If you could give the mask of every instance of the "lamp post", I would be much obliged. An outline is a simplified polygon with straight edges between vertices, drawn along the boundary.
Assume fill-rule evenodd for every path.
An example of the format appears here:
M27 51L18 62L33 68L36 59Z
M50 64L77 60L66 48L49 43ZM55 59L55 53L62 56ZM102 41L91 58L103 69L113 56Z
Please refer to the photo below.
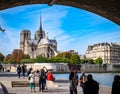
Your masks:
M0 30L1 32L5 32L5 29L2 28L0 24Z

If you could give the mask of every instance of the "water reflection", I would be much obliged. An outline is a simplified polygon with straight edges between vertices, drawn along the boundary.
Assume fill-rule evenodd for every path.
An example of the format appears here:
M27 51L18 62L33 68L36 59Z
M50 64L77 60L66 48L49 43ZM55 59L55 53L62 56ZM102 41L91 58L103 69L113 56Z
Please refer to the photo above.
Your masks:
M120 73L90 73L93 75L93 79L94 79L99 82L100 85L109 86L111 87L112 85L112 83L114 79L114 75L119 75ZM68 79L69 77L69 73L65 73L67 74L54 74L55 78L58 79ZM82 74L78 73L79 77L80 77L80 75ZM86 75L88 74L87 72Z

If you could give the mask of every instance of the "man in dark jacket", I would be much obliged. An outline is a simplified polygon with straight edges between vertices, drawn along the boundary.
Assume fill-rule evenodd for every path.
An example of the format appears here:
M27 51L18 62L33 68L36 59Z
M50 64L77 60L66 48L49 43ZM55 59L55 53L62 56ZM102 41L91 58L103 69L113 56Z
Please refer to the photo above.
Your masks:
M21 68L22 72L23 79L25 77L26 67L26 65L24 63Z
M70 94L78 94L77 91L78 79L77 70L75 69L73 70L71 70L71 72L69 76L70 84Z
M114 80L112 86L112 93L110 94L120 94L120 76L119 75L115 75L114 78Z
M21 67L22 66L18 65L17 70L18 78L20 78L21 71Z
M99 83L97 81L93 80L92 75L90 74L88 74L87 79L86 83L85 81L84 94L99 94Z

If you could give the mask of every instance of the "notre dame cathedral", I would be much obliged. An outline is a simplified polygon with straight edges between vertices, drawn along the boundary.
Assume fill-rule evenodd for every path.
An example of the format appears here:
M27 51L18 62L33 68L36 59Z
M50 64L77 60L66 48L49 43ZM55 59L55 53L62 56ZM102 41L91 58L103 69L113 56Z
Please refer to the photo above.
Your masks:
M41 17L40 18L40 26L39 30L36 31L34 35L34 39L31 39L31 32L28 30L22 30L20 34L20 49L25 53L23 54L28 54L31 58L35 58L36 56L41 55L45 57L50 58L58 54L57 47L57 41L54 39L48 39L48 38L42 28L42 24Z

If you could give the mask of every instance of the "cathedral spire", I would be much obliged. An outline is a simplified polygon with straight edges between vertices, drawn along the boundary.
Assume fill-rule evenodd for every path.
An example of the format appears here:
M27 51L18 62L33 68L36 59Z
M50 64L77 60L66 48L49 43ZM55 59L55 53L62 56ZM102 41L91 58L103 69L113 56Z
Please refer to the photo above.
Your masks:
M38 33L38 44L42 38L45 38L45 33L42 28L42 22L41 11L40 14L40 25Z
M46 36L44 30L43 32L42 24L42 20L41 11L40 13L40 25L39 30L40 34L40 38L44 38Z
M40 13L40 25L39 29L42 34L43 29L42 31L42 23L41 12Z

